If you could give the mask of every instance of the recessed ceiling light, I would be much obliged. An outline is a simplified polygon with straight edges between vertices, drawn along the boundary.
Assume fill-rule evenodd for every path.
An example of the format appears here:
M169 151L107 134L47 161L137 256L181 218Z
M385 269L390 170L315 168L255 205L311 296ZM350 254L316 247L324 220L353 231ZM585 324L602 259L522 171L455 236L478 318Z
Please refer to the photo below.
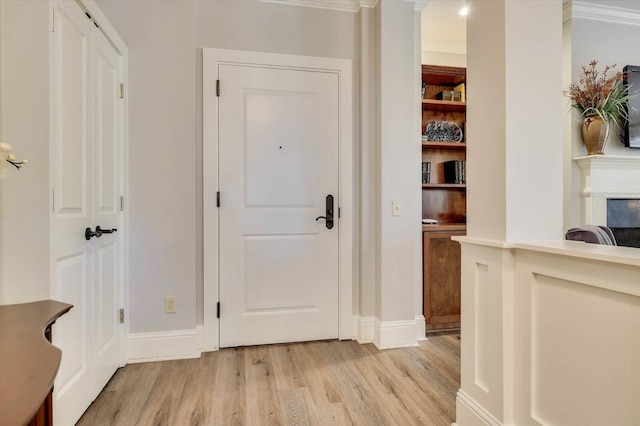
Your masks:
M465 16L468 14L468 7L466 6L462 8L459 12L460 15Z

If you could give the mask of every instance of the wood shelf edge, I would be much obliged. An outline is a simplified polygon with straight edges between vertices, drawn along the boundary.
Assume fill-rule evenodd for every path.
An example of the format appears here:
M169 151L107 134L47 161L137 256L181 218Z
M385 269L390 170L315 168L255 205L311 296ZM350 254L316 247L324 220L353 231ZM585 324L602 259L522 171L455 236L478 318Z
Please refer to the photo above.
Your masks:
M458 184L436 183L429 183L427 184L422 184L422 188L425 189L464 189L466 188L466 184Z
M466 232L466 224L443 224L429 225L423 224L422 227L423 232L438 232L455 231L459 231Z
M422 148L430 148L453 149L460 150L462 149L466 149L466 142L442 142L426 141L422 141Z

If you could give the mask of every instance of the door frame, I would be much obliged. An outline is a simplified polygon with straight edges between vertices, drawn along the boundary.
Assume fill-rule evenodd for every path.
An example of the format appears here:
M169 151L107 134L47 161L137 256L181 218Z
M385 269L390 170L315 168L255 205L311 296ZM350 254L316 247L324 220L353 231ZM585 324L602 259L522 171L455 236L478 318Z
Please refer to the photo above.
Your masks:
M203 48L202 65L202 88L203 180L203 232L204 302L203 351L219 350L219 321L216 314L216 306L219 301L219 213L216 204L216 193L219 189L218 172L219 159L218 154L218 98L216 94L216 84L218 77L218 66L222 64L256 66L296 70L332 73L338 75L339 105L339 192L338 202L341 212L338 224L339 254L338 276L339 296L339 340L353 339L352 318L353 278L353 233L354 221L353 200L354 194L353 175L352 84L352 60L341 59L210 48ZM224 93L224 82L220 91Z

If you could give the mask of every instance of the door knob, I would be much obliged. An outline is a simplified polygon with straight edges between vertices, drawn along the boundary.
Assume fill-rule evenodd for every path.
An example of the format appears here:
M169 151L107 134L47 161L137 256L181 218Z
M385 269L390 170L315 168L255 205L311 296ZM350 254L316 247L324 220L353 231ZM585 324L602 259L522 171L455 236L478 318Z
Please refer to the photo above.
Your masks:
M90 229L92 228L86 228L85 231L85 238L87 241L94 237L100 238L102 236L102 232L99 227L97 227L95 232Z
M110 234L116 232L117 232L117 228L109 229L103 229L99 226L96 227L96 232L100 232L102 234Z
M319 216L314 220L325 219L325 224L327 229L332 229L334 224L334 213L333 215L334 207L333 209L334 200L333 195L330 194L326 196L326 211L325 216Z

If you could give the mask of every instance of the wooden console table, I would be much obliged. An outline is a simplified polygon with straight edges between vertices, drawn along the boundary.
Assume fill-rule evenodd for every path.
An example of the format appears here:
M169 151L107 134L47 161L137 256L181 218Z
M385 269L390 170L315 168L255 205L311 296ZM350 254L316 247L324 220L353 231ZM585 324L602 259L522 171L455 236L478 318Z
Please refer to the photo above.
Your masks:
M0 425L12 426L28 424L33 425L52 424L51 406L52 400L51 394L53 383L59 367L62 352L51 344L50 326L62 315L71 309L72 305L50 300L29 303L0 306Z

